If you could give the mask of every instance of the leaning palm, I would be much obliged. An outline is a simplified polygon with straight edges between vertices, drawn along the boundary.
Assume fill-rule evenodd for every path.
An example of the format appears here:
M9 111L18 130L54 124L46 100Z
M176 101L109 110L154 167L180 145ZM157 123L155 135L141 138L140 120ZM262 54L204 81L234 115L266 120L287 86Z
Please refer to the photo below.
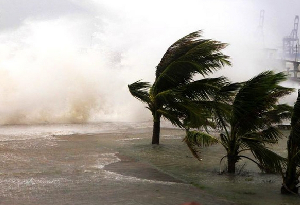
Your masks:
M290 134L288 138L287 149L288 150L287 165L285 173L285 176L283 176L283 183L281 189L281 193L283 194L298 193L298 188L300 172L300 118L300 90L298 90L298 97L296 103L295 103L293 112L291 120L291 126L292 128Z
M229 173L235 173L236 163L242 158L246 158L257 164L262 170L280 172L283 158L270 150L267 145L277 143L278 139L283 135L275 126L284 119L289 118L291 113L291 107L284 104L278 104L278 100L282 97L292 92L293 89L283 87L278 84L286 79L283 73L274 74L273 72L269 71L262 73L251 79L245 82L234 85L239 87L232 100L224 101L220 101L218 96L215 96L215 100L216 106L212 109L220 127L223 131L218 139L210 135L195 131L191 132L186 136L185 141L192 151L195 157L199 157L197 146L204 146L216 143L220 143L225 149L227 153L223 158L227 158ZM247 150L251 152L255 159L250 158L242 154ZM229 86L225 86L225 90Z
M226 82L226 78L213 78L198 80L192 80L196 73L205 77L209 74L221 68L225 65L230 65L229 58L220 51L227 46L226 44L216 41L208 39L201 39L201 31L196 31L182 38L169 47L165 54L156 68L156 77L152 86L150 83L138 81L129 85L129 90L133 96L145 103L152 114L153 118L153 129L152 144L159 144L160 124L160 120L162 116L176 126L183 127L185 123L184 119L190 118L189 122L202 121L202 126L211 125L210 121L205 119L210 115L203 105L201 109L196 109L199 101L204 101L208 99Z

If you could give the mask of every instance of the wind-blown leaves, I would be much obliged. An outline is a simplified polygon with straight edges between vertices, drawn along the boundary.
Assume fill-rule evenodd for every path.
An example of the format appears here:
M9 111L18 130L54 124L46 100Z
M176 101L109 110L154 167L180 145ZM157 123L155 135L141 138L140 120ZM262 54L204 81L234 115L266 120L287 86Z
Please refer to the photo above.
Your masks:
M224 48L228 45L220 42L207 39L201 39L201 31L197 31L188 35L171 45L161 60L157 67L156 72L156 79L155 84L156 92L160 92L171 88L175 86L186 84L191 81L194 74L198 73L205 76L221 68L226 65L230 65L229 57L220 52Z
M211 102L214 98L216 92L226 84L229 84L225 77L205 79L208 74L220 69L226 65L230 65L229 56L225 55L220 51L228 45L217 41L202 38L201 31L196 31L180 39L170 46L156 68L156 77L154 82L151 86L149 83L138 81L128 86L132 95L148 105L147 108L151 111L155 125L153 131L153 138L158 139L151 142L159 143L159 124L161 116L168 120L173 124L180 127L184 127L188 126L197 128L202 127L215 126L214 120L212 119ZM195 74L200 74L204 79L198 80L194 80Z
M274 127L270 126L272 127L267 127L266 129L259 131L251 132L247 133L241 137L242 140L245 146L243 147L247 147L248 146L247 143L248 141L260 143L264 145L267 144L272 144L277 143L279 139L281 139L283 135L278 129L279 128Z
M183 128L184 126L182 122L180 120L180 116L181 112L180 114L177 110L167 109L162 108L156 111L159 112L164 118L168 120L174 125L178 127Z
M274 143L279 142L277 141L283 137L283 135L278 129L278 128L272 126L267 128L266 129L261 131L262 132L258 132L258 133L263 141L263 142L270 143Z
M187 98L197 100L195 101L211 100L212 97L227 83L227 79L224 77L221 77L217 78L207 78L190 82L189 84L182 86L178 89L182 90L182 95Z
M210 105L212 105L211 109L213 113L216 124L219 128L223 129L227 132L227 136L229 134L227 130L230 121L232 109L232 101L233 101L236 94L236 93L241 86L243 84L239 83L227 83L219 89L219 91L214 94L213 103Z
M218 139L213 136L210 135L202 132L192 131L187 131L187 135L185 137L183 141L185 142L191 151L194 157L195 157L199 160L201 160L199 147L206 147L211 145L216 144L219 142Z
M197 31L192 33L180 39L170 46L166 52L158 65L156 69L156 78L160 76L160 75L167 66L181 56L187 52L192 48L198 43L198 40L201 36L202 31Z
M150 84L147 82L146 82L137 81L129 85L128 86L129 90L132 95L143 102L148 103L150 101L149 97L149 93Z
M270 120L263 123L268 124L275 124L282 123L282 121L287 119L291 119L292 112L294 108L286 104L280 104L278 105L273 106L273 109L263 113L262 115L266 118Z
M244 84L238 92L233 103L232 117L230 121L231 133L231 141L233 144L237 140L241 141L241 148L246 149L250 149L260 165L265 171L280 172L284 161L283 158L265 147L266 145L271 143L276 143L282 135L281 133L274 125L290 117L291 107L287 105L277 105L279 98L283 96L291 93L293 89L283 87L278 84L284 80L286 76L282 73L275 74L271 71L266 71L247 81Z
M271 71L266 71L245 82L233 84L225 83L223 87L216 92L214 94L210 109L217 126L223 131L220 136L220 142L227 152L228 166L228 172L235 173L235 164L241 158L246 158L259 165L260 168L268 172L280 172L282 168L285 164L285 160L280 156L268 149L266 145L277 143L282 136L282 134L275 125L283 120L291 118L291 107L285 104L277 104L280 97L291 93L293 89L283 87L278 84L285 79L284 73L275 73ZM205 145L200 141L194 140L188 142L193 154L197 156L194 149L196 145L201 146ZM251 150L254 159L241 155L244 150Z
M266 71L253 78L246 82L244 84L237 94L233 103L232 117L231 120L232 120L231 124L236 126L233 131L239 133L239 135L243 135L251 130L256 130L260 128L260 124L258 122L262 120L260 119L264 112L272 110L278 101L279 98L283 96L292 93L293 89L282 87L278 85L281 82L286 79L283 73L274 74L272 71Z
M255 158L258 159L260 166L261 169L271 172L275 172L280 173L282 170L283 163L284 165L286 161L285 159L274 152L268 149L264 146L260 144L256 143L248 143L248 145L252 152Z

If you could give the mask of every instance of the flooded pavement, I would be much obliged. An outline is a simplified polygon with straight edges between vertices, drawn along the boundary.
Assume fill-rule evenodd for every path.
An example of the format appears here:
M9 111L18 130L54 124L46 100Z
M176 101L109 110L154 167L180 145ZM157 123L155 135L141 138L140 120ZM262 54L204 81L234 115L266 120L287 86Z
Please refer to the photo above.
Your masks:
M148 135L148 128L131 129L131 125L125 125L128 127L117 128L116 132L100 129L98 134L93 133L72 133L68 131L71 125L64 127L57 127L41 126L28 128L23 126L19 127L15 126L2 130L4 134L0 136L0 157L1 161L0 170L0 204L116 204L130 204L134 205L141 204L180 204L187 201L197 201L206 204L233 204L226 200L218 199L190 184L169 175L146 161L141 161L136 158L125 155L127 149L131 149L131 145L137 139L131 138L132 132L144 138Z
M120 147L121 152L138 160L149 163L161 171L170 175L187 183L192 184L202 190L214 196L224 198L235 203L249 205L255 204L262 205L270 204L279 205L296 205L300 204L300 196L285 196L280 194L280 189L282 181L281 176L272 174L263 174L254 163L246 160L241 160L237 165L239 174L234 176L226 174L220 174L220 168L223 170L226 168L226 161L220 165L220 159L224 156L225 152L224 148L220 145L215 145L201 150L202 161L196 160L189 151L186 145L183 144L182 140L184 136L184 132L176 129L163 129L161 135L161 144L158 146L150 144L151 131L148 132L129 135L132 140L123 140L123 149ZM286 156L286 138L283 138L273 149L282 156ZM286 136L289 131L284 131Z
M223 148L218 145L203 149L201 162L192 157L191 153L182 141L185 132L177 129L167 128L162 129L161 145L150 145L151 125L107 123L98 125L51 125L29 126L10 126L0 128L0 161L0 204L109 204L122 205L153 204L177 205L189 201L195 201L207 205L218 204L222 205L237 204L276 204L281 205L300 204L300 198L283 196L280 193L281 178L277 175L262 174L252 163L244 161L239 163L240 175L234 176L219 173L219 160L224 154ZM285 154L285 144L284 140L275 149L280 153ZM222 164L222 170L226 165Z

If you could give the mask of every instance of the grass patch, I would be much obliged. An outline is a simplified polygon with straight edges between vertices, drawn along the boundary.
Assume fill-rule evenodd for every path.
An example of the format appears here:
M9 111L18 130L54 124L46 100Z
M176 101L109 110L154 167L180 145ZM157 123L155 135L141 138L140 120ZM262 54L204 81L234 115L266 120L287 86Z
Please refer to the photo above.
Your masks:
M209 188L205 186L194 182L191 182L190 184L202 190L208 189Z

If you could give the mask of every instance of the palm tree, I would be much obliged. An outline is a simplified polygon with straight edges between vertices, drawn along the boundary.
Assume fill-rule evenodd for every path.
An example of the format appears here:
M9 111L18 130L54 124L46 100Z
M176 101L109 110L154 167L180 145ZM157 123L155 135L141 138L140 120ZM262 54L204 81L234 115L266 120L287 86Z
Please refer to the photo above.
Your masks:
M180 39L170 46L156 68L155 80L152 85L147 82L137 81L127 86L132 95L147 105L147 108L151 111L153 118L153 129L152 144L159 144L160 128L160 120L162 116L176 126L183 127L184 125L183 119L187 119L189 114L190 122L194 120L200 121L204 124L209 124L209 122L205 123L207 112L203 109L196 109L196 101L208 99L213 93L226 82L226 78L213 78L197 80L193 80L195 74L199 74L205 77L209 74L221 68L226 65L230 65L229 56L225 55L220 51L228 45L217 41L206 39L201 39L201 31L196 31Z
M225 86L224 90L231 86L239 87L231 100L225 101L220 101L218 95L215 96L216 107L212 108L218 124L223 131L220 135L220 139L208 134L197 131L190 131L187 135L184 140L191 150L194 156L200 159L198 146L208 146L212 144L219 143L224 147L227 153L221 160L227 157L228 169L228 173L235 173L236 169L236 164L242 157L250 160L257 164L262 170L280 172L282 163L285 160L269 149L266 145L277 143L282 134L276 126L281 121L290 117L291 107L285 104L278 104L278 99L290 93L294 90L292 89L283 87L278 84L286 79L283 73L274 74L271 70L262 73L251 79L242 83ZM250 150L255 159L250 158L242 154L246 150Z
M283 194L298 193L298 189L297 184L299 183L300 169L299 171L300 163L300 90L298 90L298 97L296 103L295 103L293 112L291 120L291 126L292 128L290 134L288 138L287 147L288 152L287 163L286 173L284 177L283 178L283 184L281 188L281 193Z

